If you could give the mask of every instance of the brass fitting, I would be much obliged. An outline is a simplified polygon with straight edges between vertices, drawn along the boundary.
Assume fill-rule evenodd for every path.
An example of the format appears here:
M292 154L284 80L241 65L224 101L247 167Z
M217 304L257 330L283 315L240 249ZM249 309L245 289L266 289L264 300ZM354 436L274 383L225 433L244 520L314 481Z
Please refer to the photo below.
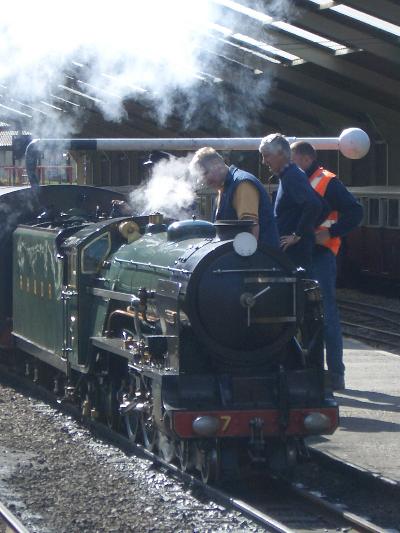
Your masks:
M137 240L141 237L138 224L132 221L125 221L120 223L118 228L120 233L125 240L129 243L133 242Z

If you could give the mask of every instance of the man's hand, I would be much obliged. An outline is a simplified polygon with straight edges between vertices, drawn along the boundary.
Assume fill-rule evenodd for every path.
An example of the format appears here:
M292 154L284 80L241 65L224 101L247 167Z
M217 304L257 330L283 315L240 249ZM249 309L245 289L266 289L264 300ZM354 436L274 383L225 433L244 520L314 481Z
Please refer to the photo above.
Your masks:
M286 251L286 249L300 241L301 237L294 234L290 235L288 235L280 237L280 245L283 251Z
M315 234L316 244L321 245L325 242L331 237L328 229L323 229L315 232Z

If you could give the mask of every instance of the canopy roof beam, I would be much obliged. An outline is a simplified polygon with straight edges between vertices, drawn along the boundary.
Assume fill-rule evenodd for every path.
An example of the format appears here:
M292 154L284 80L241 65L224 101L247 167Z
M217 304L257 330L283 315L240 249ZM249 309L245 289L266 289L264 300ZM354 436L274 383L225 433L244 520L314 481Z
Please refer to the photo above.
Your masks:
M400 63L400 47L389 43L385 40L369 34L347 24L342 23L332 17L325 16L324 12L297 8L295 23L310 31L315 31L317 27L319 33L324 37L336 40L355 49L359 49L364 50L384 59Z

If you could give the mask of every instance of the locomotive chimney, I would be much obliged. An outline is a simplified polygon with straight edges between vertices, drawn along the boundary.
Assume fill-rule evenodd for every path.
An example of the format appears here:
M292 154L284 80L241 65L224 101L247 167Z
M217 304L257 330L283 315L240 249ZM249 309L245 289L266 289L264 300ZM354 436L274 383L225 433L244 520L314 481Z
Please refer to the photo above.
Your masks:
M163 214L157 212L149 215L149 224L161 224L165 221L164 220Z
M221 240L229 240L234 239L237 234L243 232L247 232L251 233L252 226L255 226L255 222L251 220L221 220L214 223L216 230L217 237Z

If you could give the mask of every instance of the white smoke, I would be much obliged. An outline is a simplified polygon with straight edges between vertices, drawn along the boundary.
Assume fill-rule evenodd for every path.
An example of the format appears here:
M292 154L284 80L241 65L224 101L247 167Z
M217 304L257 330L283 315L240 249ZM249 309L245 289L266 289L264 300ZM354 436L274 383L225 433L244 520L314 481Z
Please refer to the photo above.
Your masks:
M199 74L211 59L204 60L204 48L218 50L222 42L208 39L210 23L221 22L218 1L209 0L115 0L109 4L88 0L71 0L67 3L56 0L23 0L19 2L4 2L1 9L0 26L0 105L13 107L33 117L40 136L62 136L62 132L78 131L83 119L82 106L67 104L65 99L77 103L76 94L65 88L68 84L72 89L92 96L89 107L94 101L108 120L117 121L125 117L126 113L123 103L128 98L138 98L150 102L159 120L165 120L174 112L184 110L185 126L192 127L200 122L202 111L208 107L212 116L216 114L222 119L224 127L245 126L251 107L257 108L259 97L268 91L268 84L264 80L242 89L248 93L245 107L240 99L230 101L219 94L212 81L199 86ZM275 0L269 4L275 15L286 15L291 4L290 0ZM235 12L225 21L234 27ZM265 4L261 2L258 8L265 11Z
M130 198L130 203L135 214L147 214L159 212L168 217L179 219L187 218L191 217L195 210L196 189L198 185L195 178L190 175L188 171L188 166L194 154L190 154L185 157L173 158L169 160L162 160L153 166L148 182L144 184L131 193Z
M148 93L157 98L160 107L167 106L167 100L162 97L177 88L185 88L194 83L197 67L196 58L200 36L206 31L208 22L212 18L210 1L192 0L115 0L111 3L104 4L92 1L71 0L67 3L53 0L21 1L23 2L5 2L2 6L0 21L1 42L0 47L0 83L11 92L15 101L22 101L31 106L45 100L52 102L51 94L73 100L73 93L64 92L65 75L77 70L78 83L76 90L92 94L107 119L118 120L124 116L123 99L132 96L142 96ZM29 114L33 111L26 106L23 111ZM54 104L63 107L61 99L57 102L53 100ZM51 108L44 108L44 112L51 112Z

